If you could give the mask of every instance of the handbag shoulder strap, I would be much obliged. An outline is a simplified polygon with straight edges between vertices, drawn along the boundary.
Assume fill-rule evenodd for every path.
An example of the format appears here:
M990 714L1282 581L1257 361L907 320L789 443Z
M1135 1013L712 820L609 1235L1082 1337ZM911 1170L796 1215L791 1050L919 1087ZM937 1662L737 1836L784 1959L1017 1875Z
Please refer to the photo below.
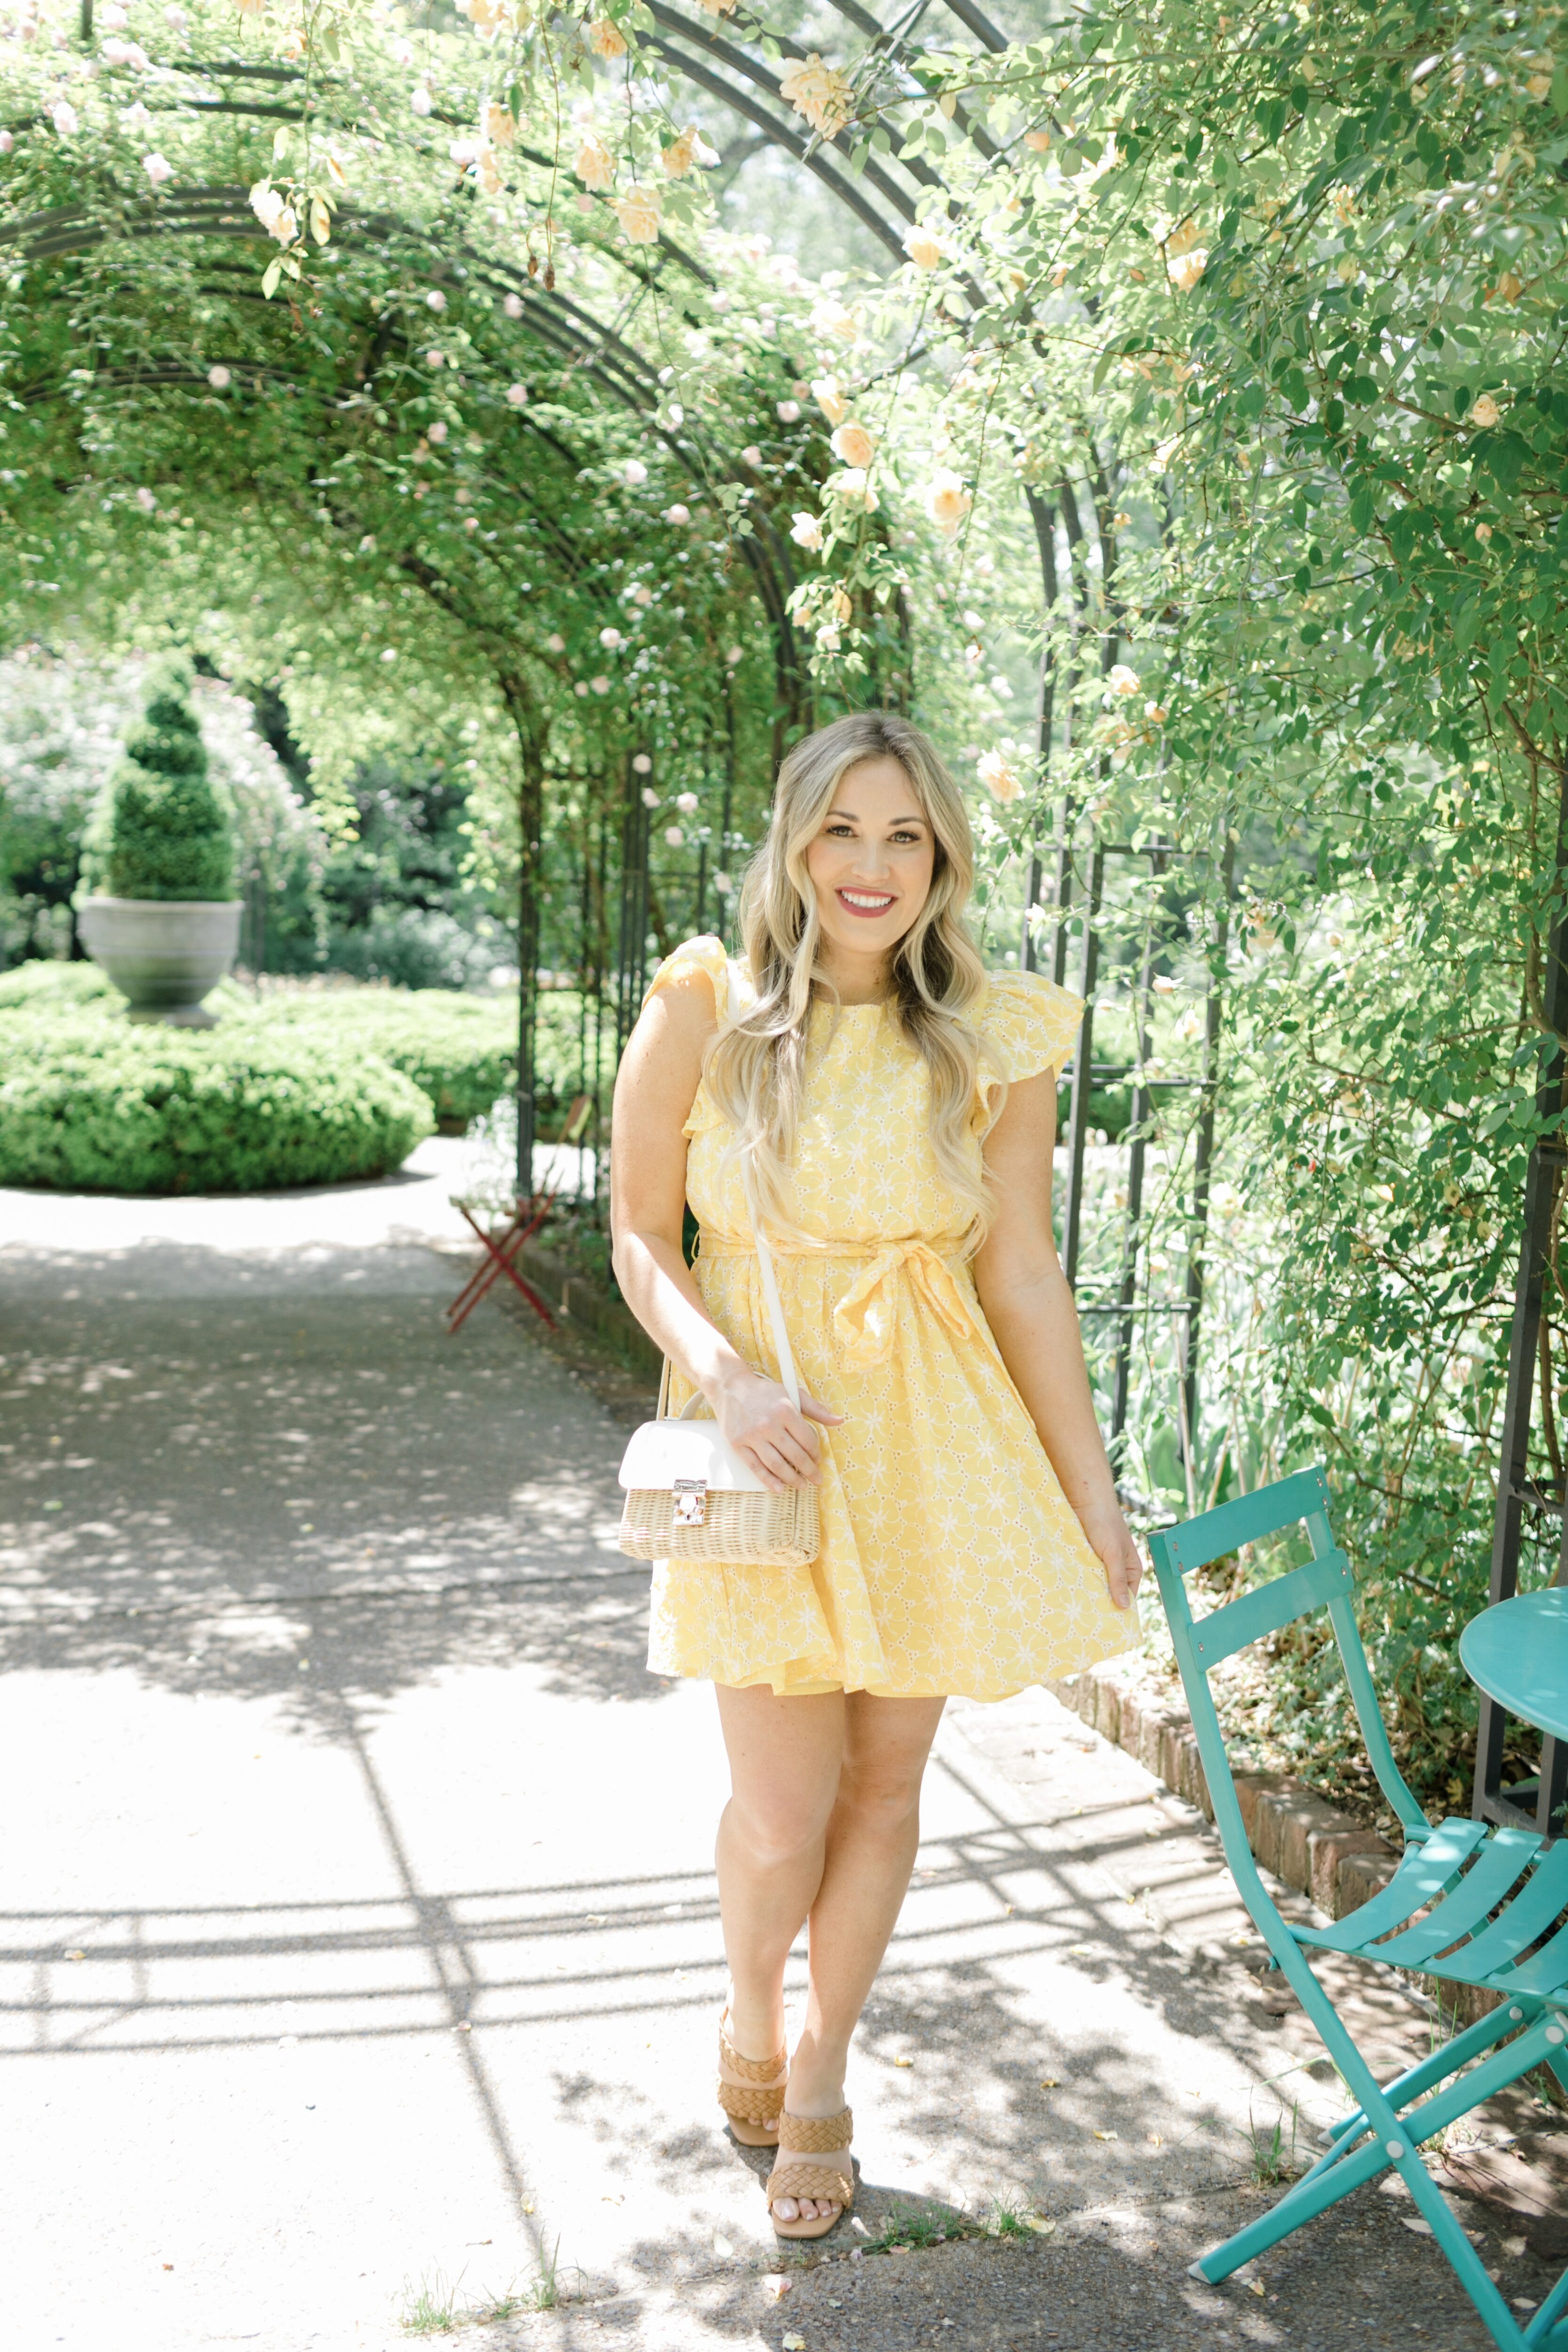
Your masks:
M742 1162L742 1173L749 1217L757 1251L761 1277L782 1381L793 1406L798 1412L800 1406L800 1387L778 1288L773 1260L758 1210L752 1171L749 1162ZM739 974L734 960L727 957L728 1017L732 1026L742 1016Z

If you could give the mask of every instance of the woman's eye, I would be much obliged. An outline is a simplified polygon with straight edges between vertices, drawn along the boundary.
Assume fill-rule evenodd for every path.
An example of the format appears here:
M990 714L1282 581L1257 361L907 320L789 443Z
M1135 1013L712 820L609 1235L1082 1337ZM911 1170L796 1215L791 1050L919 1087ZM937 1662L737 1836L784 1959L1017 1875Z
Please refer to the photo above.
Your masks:
M829 837L839 837L843 838L853 837L851 828L844 824L834 824L825 828Z

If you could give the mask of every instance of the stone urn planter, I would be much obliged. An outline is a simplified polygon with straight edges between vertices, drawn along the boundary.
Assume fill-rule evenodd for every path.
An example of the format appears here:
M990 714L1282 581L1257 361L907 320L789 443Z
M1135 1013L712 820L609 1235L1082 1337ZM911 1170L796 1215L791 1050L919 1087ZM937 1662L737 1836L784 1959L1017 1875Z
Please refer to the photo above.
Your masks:
M233 966L238 947L243 901L170 900L92 896L79 902L77 929L89 953L128 1000L130 1020L205 1028L216 1025L215 1017L205 1010L203 1000Z

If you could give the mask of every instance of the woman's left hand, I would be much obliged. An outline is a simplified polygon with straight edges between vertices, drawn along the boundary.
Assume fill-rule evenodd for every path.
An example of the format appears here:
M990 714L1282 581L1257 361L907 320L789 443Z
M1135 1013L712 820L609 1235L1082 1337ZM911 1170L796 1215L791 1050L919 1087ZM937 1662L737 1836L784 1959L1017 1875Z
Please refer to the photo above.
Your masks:
M1120 1509L1114 1509L1086 1528L1090 1542L1104 1568L1110 1595L1116 1609L1125 1612L1133 1606L1145 1565L1136 1542Z

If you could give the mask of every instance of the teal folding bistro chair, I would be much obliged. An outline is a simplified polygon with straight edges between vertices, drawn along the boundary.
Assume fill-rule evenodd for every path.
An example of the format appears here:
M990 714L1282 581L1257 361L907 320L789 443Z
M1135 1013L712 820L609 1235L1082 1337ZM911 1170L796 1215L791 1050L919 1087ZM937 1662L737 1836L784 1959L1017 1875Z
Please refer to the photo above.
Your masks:
M1352 1570L1331 1533L1325 1476L1312 1468L1151 1537L1151 1548L1225 1854L1249 1913L1359 2105L1333 2127L1328 2150L1269 2211L1194 2264L1192 2274L1214 2284L1389 2168L1398 2172L1497 2345L1513 2352L1568 2352L1568 2270L1523 2326L1501 2296L1417 2154L1422 2143L1542 2062L1568 2089L1568 1842L1456 1818L1431 1827L1396 1768L1353 1613ZM1405 1831L1405 1851L1388 1886L1336 1926L1320 1930L1289 1926L1267 1894L1250 1850L1207 1677L1215 1666L1247 1644L1326 1606L1372 1766ZM1380 2086L1304 1955L1317 1948L1496 1991L1502 2004L1395 2080ZM1200 1567L1305 1522L1312 1559L1197 1619L1183 1580Z

